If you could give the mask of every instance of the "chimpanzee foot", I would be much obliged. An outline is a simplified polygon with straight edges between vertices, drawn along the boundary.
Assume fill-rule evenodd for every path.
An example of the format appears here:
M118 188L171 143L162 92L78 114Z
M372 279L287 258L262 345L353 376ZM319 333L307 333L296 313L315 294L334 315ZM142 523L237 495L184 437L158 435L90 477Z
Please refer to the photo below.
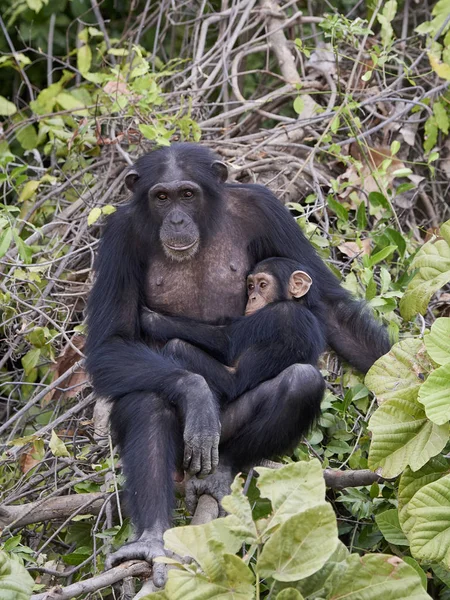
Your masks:
M155 563L154 558L162 556L166 556L162 539L144 532L138 539L123 546L108 557L105 563L105 569L107 570L127 560L144 560L153 565L153 581L156 587L164 587L167 576L167 568L165 564L161 563Z
M222 498L230 493L230 487L233 480L233 476L231 468L225 465L219 465L217 471L203 479L194 476L187 481L185 488L185 501L186 507L191 514L195 512L199 497L205 493L215 498L219 505L219 516L227 515L221 505Z

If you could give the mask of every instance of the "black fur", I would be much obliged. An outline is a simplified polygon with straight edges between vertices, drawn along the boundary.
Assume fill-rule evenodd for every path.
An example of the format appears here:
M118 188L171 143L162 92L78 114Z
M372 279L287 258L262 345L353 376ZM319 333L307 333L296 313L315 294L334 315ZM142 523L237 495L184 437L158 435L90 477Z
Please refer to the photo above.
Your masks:
M159 237L160 220L149 201L148 190L157 183L191 180L200 186L204 199L201 212L190 212L200 232L200 243L197 255L181 264L195 283L195 290L175 289L174 304L165 304L166 314L191 316L200 314L213 323L220 316L235 318L242 315L245 302L245 279L233 300L211 301L229 288L230 269L226 262L229 251L237 253L239 260L250 269L259 261L278 256L302 262L314 280L314 289L324 306L325 332L328 343L342 356L363 371L390 348L386 332L342 287L318 256L287 210L271 192L263 186L222 183L211 166L218 156L196 144L175 144L140 158L136 165L139 175L132 200L109 217L101 242L95 267L96 279L88 304L87 366L96 392L113 400L112 424L121 450L131 503L131 514L139 532L155 531L158 537L161 529L169 526L173 499L172 474L180 460L185 409L203 416L203 401L194 393L187 393L198 380L182 367L173 354L165 356L154 342L146 340L140 326L140 313L145 307L158 311L158 302L148 302L148 278L152 289L157 289L150 273L151 265L161 265L168 277L181 267L165 257ZM220 461L233 463L236 468L287 449L307 430L317 413L317 407L310 398L324 388L320 373L311 365L294 365L224 407L220 414L222 429ZM256 330L272 339L278 327L275 310L269 309L273 323L267 318ZM304 355L314 362L323 322L314 324L312 318L305 330L315 330L315 348ZM220 239L226 247L223 253L210 251L214 241ZM217 275L214 287L209 281L208 264ZM301 360L295 339L292 360ZM241 321L252 327L251 317ZM296 319L295 309L286 319Z

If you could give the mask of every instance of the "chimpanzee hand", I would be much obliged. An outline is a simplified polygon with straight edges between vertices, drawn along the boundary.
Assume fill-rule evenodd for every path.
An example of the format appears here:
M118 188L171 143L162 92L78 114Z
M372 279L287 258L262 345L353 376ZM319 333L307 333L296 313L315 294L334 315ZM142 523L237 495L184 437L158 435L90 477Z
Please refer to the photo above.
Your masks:
M203 479L196 477L192 477L186 482L185 491L185 502L187 510L193 515L198 502L198 498L203 494L207 494L215 498L219 506L219 517L227 515L221 505L222 498L230 493L230 487L233 480L233 476L230 466L220 464L216 472Z
M211 473L217 466L219 461L218 450L221 430L220 415L220 409L216 400L204 378L196 374L189 373L177 383L183 391L184 400L183 404L184 424L184 450L183 467L189 474L204 477Z
M221 424L220 426L219 412L215 406L211 407L203 406L196 415L192 415L192 418L187 418L184 431L184 452L183 467L189 474L201 477L205 477L214 471L218 464L219 460L219 455L218 451L220 436Z

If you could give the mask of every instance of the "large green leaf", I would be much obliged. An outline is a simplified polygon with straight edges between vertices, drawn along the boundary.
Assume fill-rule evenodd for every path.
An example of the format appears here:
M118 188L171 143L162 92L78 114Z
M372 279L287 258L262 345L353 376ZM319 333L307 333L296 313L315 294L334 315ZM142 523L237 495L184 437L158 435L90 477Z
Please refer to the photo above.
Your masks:
M427 373L432 368L424 350L424 344L420 339L408 338L396 344L392 347L389 353L377 360L368 372L365 379L366 386L376 394L379 403L394 398L416 399L419 387L423 382L423 373Z
M395 556L379 554L368 554L364 556L353 554L346 560L347 568L344 572L340 571L334 573L326 585L326 600L432 600L422 586L420 577L414 568Z
M415 471L421 468L428 460L442 451L449 439L449 424L437 425L427 419L423 408L418 401L398 398L394 398L385 402L376 410L369 423L369 427L373 434L369 455L369 467L374 470L381 467L383 476L389 478L398 476L408 465Z
M236 477L231 486L231 494L223 498L222 503L223 508L230 514L226 523L228 527L237 538L242 542L251 544L257 541L258 533L255 524L253 520L252 511L249 501L243 491L243 483L240 477Z
M378 526L385 539L390 543L397 545L409 545L409 541L403 532L400 525L398 511L397 509L391 509L377 515L375 519Z
M415 472L408 467L404 471L400 479L398 493L399 522L404 532L408 535L414 523L415 519L409 512L409 503L416 493L423 487L439 479L450 470L450 462L444 456L436 456L419 470Z
M240 539L231 533L225 521L231 517L224 519L217 519L209 523L203 525L178 527L167 530L164 535L165 546L179 556L183 557L187 556L192 558L202 567L204 571L207 571L211 564L218 559L223 552L234 554L239 550L243 543L245 538ZM220 549L216 546L212 546L210 542L215 540L220 540Z
M429 562L444 562L446 566L450 568L450 475L447 475L421 488L410 501L408 509L414 520L413 524L408 536L410 541L412 554L415 558Z
M323 567L336 548L338 542L336 518L330 503L323 503L291 517L271 536L265 545L258 561L259 572L262 577L271 577L276 580L288 582L302 579L311 575Z
M5 552L0 551L0 596L1 600L27 600L30 598L34 584L33 580L26 569L18 562L9 558Z
M429 334L425 336L424 341L428 353L435 362L440 365L443 365L450 362L450 317L442 317L437 319L432 326Z
M326 583L334 573L341 571L345 568L346 562L345 562L349 555L349 552L344 544L340 540L337 546L330 558L320 570L305 579L298 582L296 586L305 597L323 597Z
M283 523L293 515L324 502L326 489L321 464L316 458L308 462L303 461L287 465L278 470L259 467L255 469L259 474L257 485L263 498L267 498L271 501L273 512L267 524L266 533L274 527Z
M165 594L168 600L254 600L255 592L253 583L254 577L250 569L239 557L228 554L223 554L218 562L217 579L213 581L203 575L192 570L170 570L165 590Z
M401 313L404 318L409 320L419 313L424 314L431 298L434 293L450 281L450 221L448 221L440 227L441 234L444 239L431 240L425 244L419 251L412 262L411 269L418 269L417 273L409 284L400 304Z
M450 420L450 363L440 367L431 373L421 387L419 391L419 401L424 405L426 414L430 420L439 425L446 423Z

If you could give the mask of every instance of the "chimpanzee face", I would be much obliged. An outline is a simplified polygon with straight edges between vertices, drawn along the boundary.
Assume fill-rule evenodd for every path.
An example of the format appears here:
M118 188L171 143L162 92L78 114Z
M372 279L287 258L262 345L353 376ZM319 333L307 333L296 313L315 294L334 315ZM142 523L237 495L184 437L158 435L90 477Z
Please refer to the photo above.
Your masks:
M197 223L203 207L204 199L201 187L192 181L182 181L160 182L151 187L148 193L149 206L152 219L160 223L159 238L167 257L177 261L182 261L192 258L198 250L200 242L200 230Z

